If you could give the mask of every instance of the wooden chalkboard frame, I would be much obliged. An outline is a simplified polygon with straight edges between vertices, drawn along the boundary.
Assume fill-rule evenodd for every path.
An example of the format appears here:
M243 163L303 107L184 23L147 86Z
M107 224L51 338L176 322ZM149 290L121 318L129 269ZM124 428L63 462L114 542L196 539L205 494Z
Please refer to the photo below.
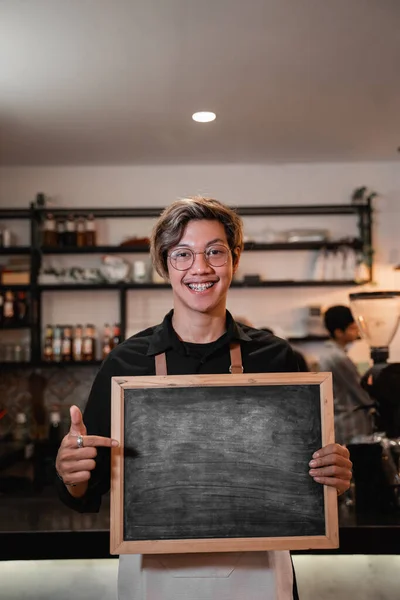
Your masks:
M324 486L323 494L325 527L325 534L316 536L231 538L155 540L145 540L133 541L124 539L124 475L124 394L126 389L149 388L190 387L227 386L253 386L288 385L299 386L312 384L319 385L321 422L322 447L334 442L334 420L332 382L332 373L280 373L276 374L248 374L157 376L112 377L112 394L111 437L120 441L119 447L112 448L110 535L110 554L153 554L252 551L282 550L319 549L338 548L338 535L337 491L334 487Z

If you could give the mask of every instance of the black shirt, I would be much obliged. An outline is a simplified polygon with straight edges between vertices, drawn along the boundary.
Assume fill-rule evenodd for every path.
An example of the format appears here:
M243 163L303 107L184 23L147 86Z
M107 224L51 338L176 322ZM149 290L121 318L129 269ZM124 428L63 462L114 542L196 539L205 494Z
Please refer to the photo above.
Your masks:
M230 343L236 341L240 342L244 372L253 373L297 372L299 368L295 354L287 342L267 332L255 329L235 322L227 310L226 331L217 341L205 344L194 344L180 341L172 326L172 311L165 316L162 323L138 333L116 347L103 363L93 383L83 418L88 434L93 434L110 437L111 423L111 376L142 376L155 375L155 355L166 352L167 369L168 375L207 374L223 374L229 372L230 362ZM106 448L98 448L97 464L89 482L87 493L81 498L73 498L62 483L58 483L59 494L63 502L71 508L80 512L97 512L100 507L102 495L110 489L110 450Z
M140 376L155 375L155 355L166 352L167 369L168 375L207 374L223 374L229 372L230 362L230 343L236 341L240 342L244 373L253 373L298 372L299 368L296 355L288 343L268 332L252 328L234 321L230 313L226 312L226 332L216 341L204 344L197 344L180 341L172 326L172 310L165 317L162 323L138 333L116 347L103 363L93 383L83 418L88 433L110 437L111 425L111 376ZM100 509L102 495L109 491L110 485L110 450L106 448L98 448L97 465L90 478L87 492L83 498L73 498L60 480L56 480L60 497L66 505L79 512L96 512ZM298 595L295 575L293 571L293 600L298 600Z

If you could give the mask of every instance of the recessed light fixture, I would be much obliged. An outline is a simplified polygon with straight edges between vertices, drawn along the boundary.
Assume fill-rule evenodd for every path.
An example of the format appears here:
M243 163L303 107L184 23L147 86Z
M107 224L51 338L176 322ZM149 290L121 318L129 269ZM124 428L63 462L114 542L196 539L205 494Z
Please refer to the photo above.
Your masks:
M210 122L216 119L216 114L212 112L204 111L200 111L202 112L197 112L192 115L192 118L194 121L203 123Z

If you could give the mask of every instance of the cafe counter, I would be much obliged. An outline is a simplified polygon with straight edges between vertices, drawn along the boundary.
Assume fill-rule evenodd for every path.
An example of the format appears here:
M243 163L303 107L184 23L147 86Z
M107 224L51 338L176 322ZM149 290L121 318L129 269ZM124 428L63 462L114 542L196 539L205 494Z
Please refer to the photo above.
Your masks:
M28 496L22 493L14 495L0 495L0 560L76 559L81 558L110 558L109 549L109 496L105 496L99 514L80 514L69 509L62 504L52 487L46 487L40 494ZM311 554L400 554L400 511L383 514L358 515L353 508L339 503L340 545L339 549L322 551L310 550Z

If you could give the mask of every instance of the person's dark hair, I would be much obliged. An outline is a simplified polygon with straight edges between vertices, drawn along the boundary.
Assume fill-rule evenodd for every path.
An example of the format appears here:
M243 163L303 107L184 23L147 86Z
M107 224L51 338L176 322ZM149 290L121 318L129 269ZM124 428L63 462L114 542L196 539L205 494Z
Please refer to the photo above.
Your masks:
M194 197L181 199L174 202L163 211L153 229L150 242L150 251L154 267L161 276L168 280L168 268L167 263L168 251L179 242L189 221L194 220L217 220L224 226L229 247L232 253L233 263L235 265L243 248L243 223L236 211L216 200L199 196Z
M327 309L324 315L324 322L325 326L329 333L332 338L334 338L334 332L338 329L344 332L347 328L350 325L354 322L354 318L351 311L349 307L342 305L337 305L331 307Z

